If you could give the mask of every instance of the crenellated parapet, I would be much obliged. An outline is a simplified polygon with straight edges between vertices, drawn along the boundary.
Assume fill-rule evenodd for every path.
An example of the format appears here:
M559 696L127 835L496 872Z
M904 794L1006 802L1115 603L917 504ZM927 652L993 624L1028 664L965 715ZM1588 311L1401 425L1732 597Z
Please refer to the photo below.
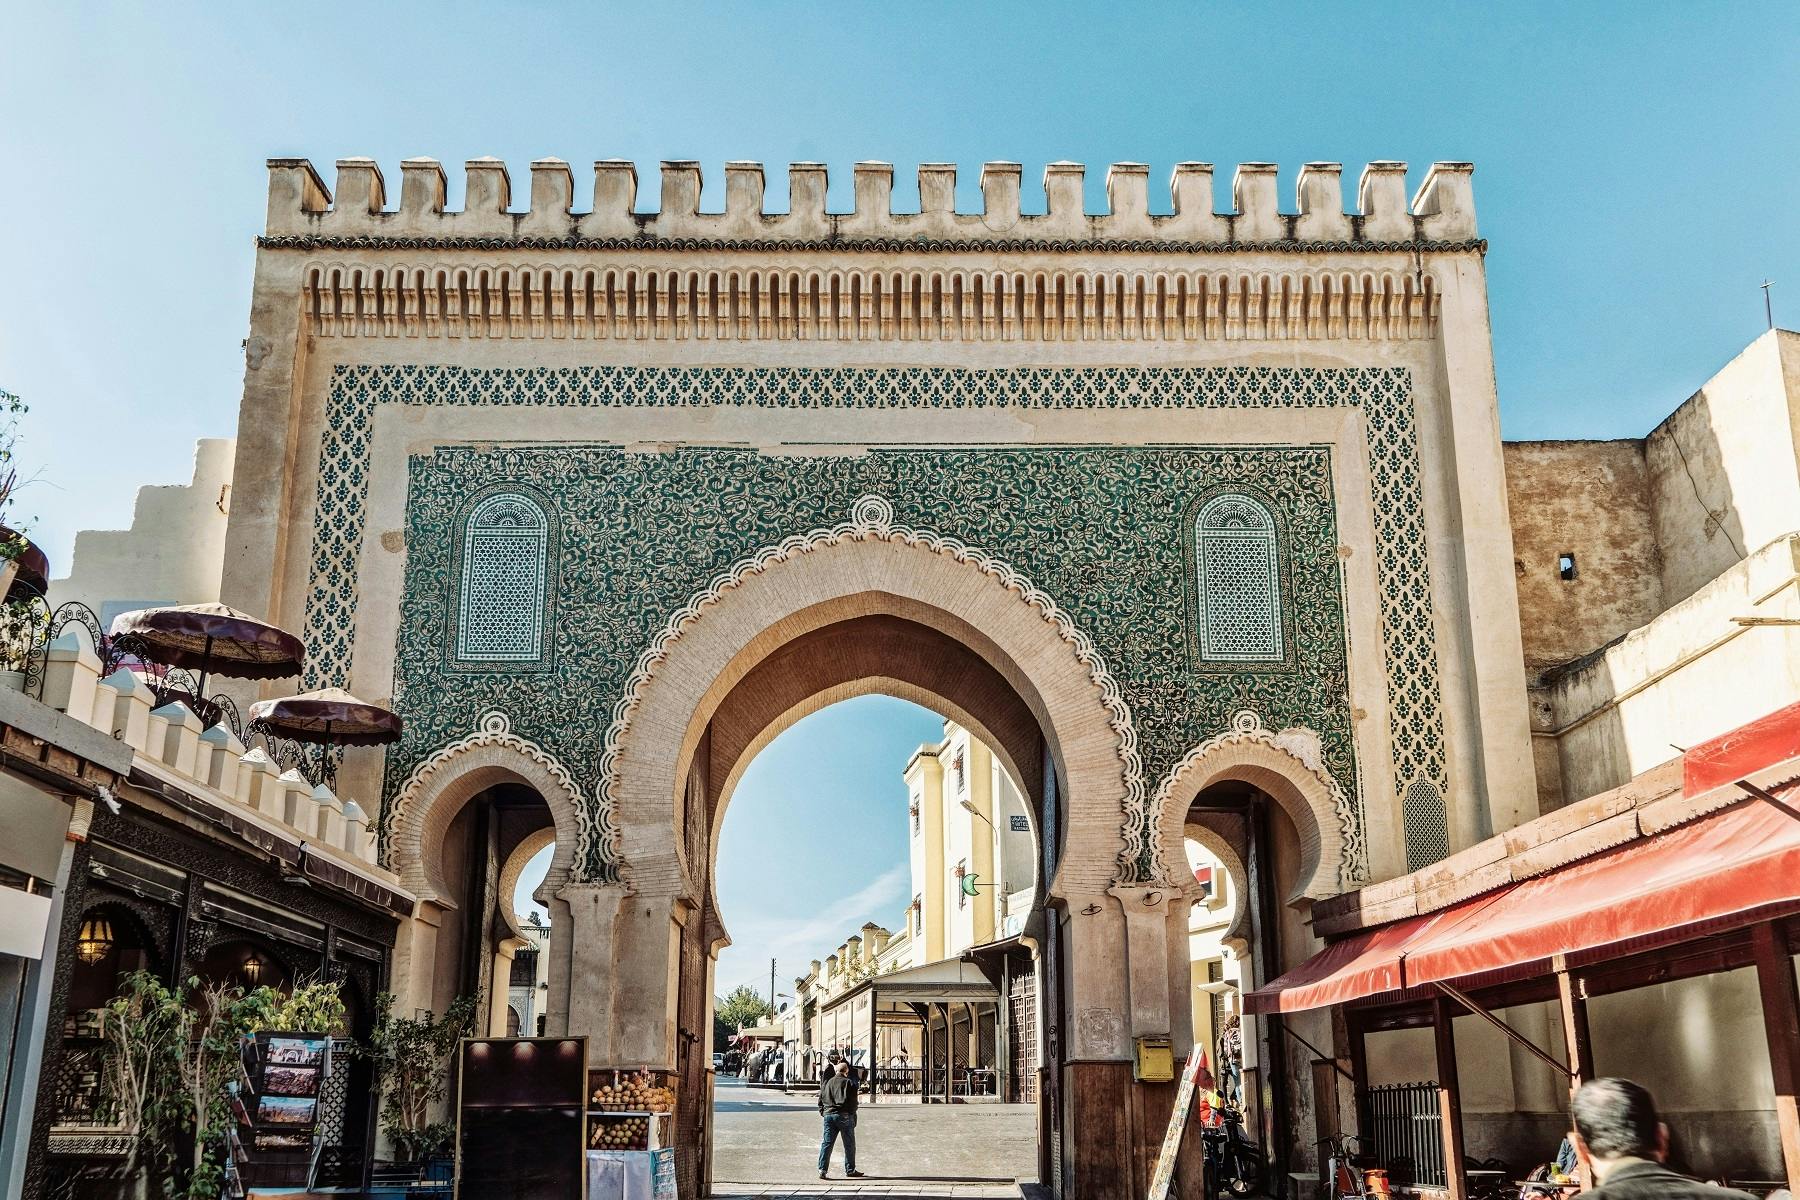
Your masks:
M402 162L399 196L391 202L383 171L372 158L338 160L335 197L307 159L272 159L265 246L388 245L445 248L493 246L635 248L667 247L871 249L885 251L966 249L1240 251L1358 251L1479 250L1469 163L1435 163L1409 203L1403 162L1372 162L1362 169L1352 211L1346 213L1341 163L1308 163L1294 177L1292 210L1283 210L1278 168L1270 163L1241 163L1232 174L1232 211L1214 211L1214 166L1196 161L1176 164L1169 183L1167 214L1152 214L1147 165L1115 162L1106 170L1106 211L1085 211L1085 166L1065 161L1044 167L1045 212L1022 212L1020 163L989 162L980 170L981 210L956 210L956 165L931 162L918 167L919 212L895 211L892 164L866 161L853 167L854 203L850 212L827 211L827 167L818 163L790 163L788 211L767 211L764 165L745 161L726 162L723 212L701 212L702 167L692 160L663 161L655 212L643 212L637 167L626 160L599 160L578 212L575 173L563 159L533 161L528 192L515 203L513 180L504 162L487 157L466 162L466 201L460 212L446 208L447 176L438 160L417 158Z

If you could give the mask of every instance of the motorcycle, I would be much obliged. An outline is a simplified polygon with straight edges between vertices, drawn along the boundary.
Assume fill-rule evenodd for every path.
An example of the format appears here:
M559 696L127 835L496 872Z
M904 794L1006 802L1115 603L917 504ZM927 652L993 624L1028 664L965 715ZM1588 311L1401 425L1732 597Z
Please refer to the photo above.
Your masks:
M1221 1193L1240 1198L1256 1194L1260 1189L1266 1168L1261 1150L1245 1133L1242 1113L1221 1107L1217 1112L1218 1124L1202 1127L1202 1136L1208 1174L1215 1195Z

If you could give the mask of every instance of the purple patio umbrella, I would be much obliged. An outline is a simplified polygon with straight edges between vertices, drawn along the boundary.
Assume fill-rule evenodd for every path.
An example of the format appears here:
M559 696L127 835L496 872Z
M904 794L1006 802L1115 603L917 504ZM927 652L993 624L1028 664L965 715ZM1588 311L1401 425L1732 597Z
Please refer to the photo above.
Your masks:
M388 744L399 739L403 730L403 720L389 709L361 700L339 687L257 702L250 707L251 729L291 741L324 746L319 778L313 782L330 784L336 773L331 751L340 746Z
M113 637L129 636L135 651L146 660L198 672L202 692L208 673L247 679L280 679L298 674L305 658L301 639L279 628L218 603L149 608L123 613L114 619L110 632Z

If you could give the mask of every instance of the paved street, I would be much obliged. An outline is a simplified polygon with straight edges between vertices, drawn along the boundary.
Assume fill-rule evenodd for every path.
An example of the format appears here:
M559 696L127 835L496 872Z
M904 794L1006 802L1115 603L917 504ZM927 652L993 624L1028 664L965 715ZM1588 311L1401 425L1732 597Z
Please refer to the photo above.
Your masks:
M775 1197L822 1192L868 1194L898 1200L910 1196L971 1200L1007 1200L1020 1194L1016 1182L1036 1179L1035 1107L1030 1105L972 1104L947 1106L910 1103L864 1104L858 1122L858 1166L869 1178L842 1180L841 1146L834 1152L829 1183L817 1180L816 1163L820 1124L812 1095L750 1088L733 1077L721 1077L717 1085L714 1132L714 1195Z

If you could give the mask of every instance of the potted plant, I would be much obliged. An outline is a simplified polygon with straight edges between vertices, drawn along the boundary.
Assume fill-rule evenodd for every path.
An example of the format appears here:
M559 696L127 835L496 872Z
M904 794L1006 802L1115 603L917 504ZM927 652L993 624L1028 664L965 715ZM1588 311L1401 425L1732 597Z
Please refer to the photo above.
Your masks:
M441 1016L400 1017L393 1014L394 996L384 992L376 998L376 1019L370 1039L357 1051L372 1062L382 1098L380 1114L382 1129L400 1162L423 1164L450 1152L455 1128L451 1121L432 1120L433 1108L447 1093L449 1058L473 1026L475 1005L472 997L458 997Z
M99 1010L100 1032L106 1046L104 1090L120 1131L130 1139L130 1149L121 1172L121 1195L140 1198L148 1195L152 1175L166 1175L173 1165L172 1135L180 1126L180 1107L173 1064L186 1029L186 1018L180 998L149 972L137 971L125 978L120 993Z
M246 993L236 987L189 978L185 996L146 971L127 976L121 991L101 1012L101 1027L108 1046L106 1078L124 1129L133 1136L133 1149L125 1169L127 1195L144 1196L153 1173L163 1178L163 1193L193 1200L215 1200L224 1177L224 1138L231 1118L228 1083L237 1075L242 1038L264 1028L324 1033L341 1030L345 1009L335 983L306 984L285 995L265 986ZM192 1152L183 1189L175 1163L176 1135L184 1131L191 1135Z

